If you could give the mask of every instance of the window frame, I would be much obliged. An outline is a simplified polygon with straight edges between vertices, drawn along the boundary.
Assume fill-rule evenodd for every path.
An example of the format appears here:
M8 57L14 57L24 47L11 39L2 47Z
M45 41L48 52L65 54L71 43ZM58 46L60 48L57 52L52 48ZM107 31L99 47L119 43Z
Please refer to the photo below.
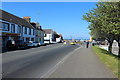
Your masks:
M18 30L17 32L19 33L23 32L22 31L21 32L22 28L19 24L18 27L17 31Z
M2 29L6 31L7 31L11 30L8 28L10 28L10 24L8 23L2 22ZM8 24L7 29L5 29L5 24Z
M24 27L24 34L27 34L27 27Z
M15 24L11 24L11 32L14 33L15 33Z
M35 35L35 29L33 29L33 35Z
M29 35L31 35L31 28L29 28Z

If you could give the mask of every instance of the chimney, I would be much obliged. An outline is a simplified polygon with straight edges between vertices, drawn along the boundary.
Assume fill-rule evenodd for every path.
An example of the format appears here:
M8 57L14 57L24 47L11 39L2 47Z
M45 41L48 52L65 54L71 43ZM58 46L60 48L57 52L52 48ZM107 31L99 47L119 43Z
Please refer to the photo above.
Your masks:
M24 19L30 23L31 18L28 16L27 17L23 17L23 19Z

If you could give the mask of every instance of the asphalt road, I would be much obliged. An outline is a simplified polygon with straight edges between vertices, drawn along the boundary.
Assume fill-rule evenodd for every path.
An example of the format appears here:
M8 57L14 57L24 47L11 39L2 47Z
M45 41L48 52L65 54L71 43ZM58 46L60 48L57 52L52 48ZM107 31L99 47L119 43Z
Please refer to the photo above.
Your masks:
M23 50L19 50L3 53L2 58L2 72L3 78L40 78L44 75L58 63L66 56L68 55L74 50L79 47L81 46L76 45L72 45L68 44L64 45L65 44L55 44L51 45L45 46L34 48Z

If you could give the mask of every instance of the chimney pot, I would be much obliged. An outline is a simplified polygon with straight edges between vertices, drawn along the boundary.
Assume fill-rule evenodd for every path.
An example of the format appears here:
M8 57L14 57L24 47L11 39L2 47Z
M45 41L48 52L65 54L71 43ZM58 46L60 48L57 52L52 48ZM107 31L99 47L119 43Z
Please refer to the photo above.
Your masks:
M31 19L30 16L26 16L28 17L23 17L23 19L24 19L29 22L30 22Z

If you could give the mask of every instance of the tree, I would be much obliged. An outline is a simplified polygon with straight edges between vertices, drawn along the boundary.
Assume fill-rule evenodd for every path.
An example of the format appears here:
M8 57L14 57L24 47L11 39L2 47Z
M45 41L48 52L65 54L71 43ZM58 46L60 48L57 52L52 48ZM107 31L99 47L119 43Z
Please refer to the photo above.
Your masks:
M98 2L98 4L96 4L97 8L95 8L84 15L83 14L83 19L86 20L91 23L89 27L88 27L91 31L91 35L97 38L98 37L104 38L108 40L109 44L109 47L108 47L110 54L112 51L112 46L113 40L117 40L117 41L119 45L119 56L120 54L120 19L119 14L120 16L120 12L119 5L120 7L120 2Z

